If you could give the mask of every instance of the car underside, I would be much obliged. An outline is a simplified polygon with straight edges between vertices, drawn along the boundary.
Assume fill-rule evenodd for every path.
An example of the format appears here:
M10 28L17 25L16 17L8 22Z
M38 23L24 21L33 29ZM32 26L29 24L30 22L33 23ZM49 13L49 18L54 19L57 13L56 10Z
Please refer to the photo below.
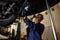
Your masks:
M4 1L0 0L0 26L7 26L13 23L18 17L18 16L21 17L22 15L22 17L35 14L43 11L47 9L45 0L2 0ZM48 3L50 7L51 7L58 3L59 2L60 2L59 0L48 0ZM23 12L23 13L22 14L22 12Z

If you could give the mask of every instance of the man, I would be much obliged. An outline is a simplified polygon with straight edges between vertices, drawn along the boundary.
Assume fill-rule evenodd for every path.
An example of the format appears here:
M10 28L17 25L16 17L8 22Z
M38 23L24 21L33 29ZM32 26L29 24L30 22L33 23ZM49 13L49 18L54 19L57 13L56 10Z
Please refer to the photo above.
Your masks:
M42 40L42 38L41 37L44 30L44 26L45 25L41 24L41 22L43 19L43 15L41 14L39 14L34 17L35 19L35 21L34 22L30 21L27 17L24 17L24 21L26 24L27 26L28 24L27 33L27 40Z

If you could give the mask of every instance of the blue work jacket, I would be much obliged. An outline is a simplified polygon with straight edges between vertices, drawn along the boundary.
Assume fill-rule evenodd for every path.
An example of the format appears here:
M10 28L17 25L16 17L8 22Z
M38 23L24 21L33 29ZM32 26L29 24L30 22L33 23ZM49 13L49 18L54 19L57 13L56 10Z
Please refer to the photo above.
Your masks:
M27 40L41 40L41 36L44 30L44 25L40 23L36 23L35 25L35 23L31 21L26 17L24 20L24 21L26 24L27 26L28 24L27 33Z

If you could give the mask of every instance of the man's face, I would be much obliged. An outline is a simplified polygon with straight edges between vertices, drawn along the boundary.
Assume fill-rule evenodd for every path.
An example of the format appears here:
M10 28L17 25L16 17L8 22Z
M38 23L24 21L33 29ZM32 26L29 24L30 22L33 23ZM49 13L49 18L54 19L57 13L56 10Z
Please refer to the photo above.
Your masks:
M36 23L41 22L42 19L40 18L43 16L39 15L36 15L35 20L35 22L38 22Z

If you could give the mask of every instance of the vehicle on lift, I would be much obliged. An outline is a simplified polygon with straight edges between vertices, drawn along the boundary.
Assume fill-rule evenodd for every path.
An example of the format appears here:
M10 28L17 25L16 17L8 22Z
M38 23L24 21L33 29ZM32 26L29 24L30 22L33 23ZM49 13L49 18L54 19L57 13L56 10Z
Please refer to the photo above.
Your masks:
M31 15L36 13L41 12L47 9L46 7L45 0L2 0L4 1L0 0L0 26L4 26L4 27L9 25L13 23L18 17L22 16L26 16ZM60 2L59 0L48 0L49 6L51 7L55 5L56 3Z

